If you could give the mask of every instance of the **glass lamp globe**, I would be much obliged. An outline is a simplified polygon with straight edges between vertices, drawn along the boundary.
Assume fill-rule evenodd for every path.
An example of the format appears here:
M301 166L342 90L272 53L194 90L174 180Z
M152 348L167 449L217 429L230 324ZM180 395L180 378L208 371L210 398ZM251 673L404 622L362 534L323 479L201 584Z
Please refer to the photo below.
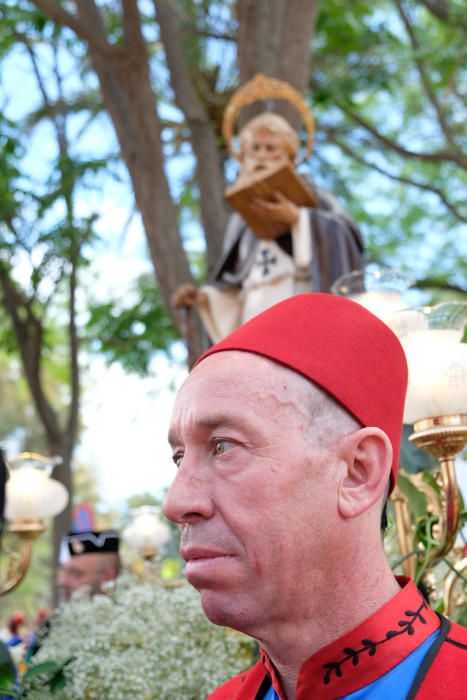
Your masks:
M43 529L43 520L55 516L65 508L68 502L68 493L65 487L56 480L51 479L49 475L57 458L43 458L26 452L13 461L10 471L10 477L6 485L6 494L5 517L10 523L10 531L18 533L40 533Z
M159 509L154 506L143 506L132 511L133 521L123 532L124 540L143 557L150 558L155 557L164 545L170 541L171 534L169 526L160 519L159 514Z
M400 311L391 318L390 326L398 336L405 351L409 369L409 379L404 418L404 422L413 423L425 419L451 415L467 414L467 342L462 342L467 324L467 303L459 302L446 302L433 307Z
M361 271L355 271L342 276L335 281L331 288L332 293L352 299L363 306L386 323L393 313L406 307L401 296L413 283L413 278L397 270L375 270L368 269Z

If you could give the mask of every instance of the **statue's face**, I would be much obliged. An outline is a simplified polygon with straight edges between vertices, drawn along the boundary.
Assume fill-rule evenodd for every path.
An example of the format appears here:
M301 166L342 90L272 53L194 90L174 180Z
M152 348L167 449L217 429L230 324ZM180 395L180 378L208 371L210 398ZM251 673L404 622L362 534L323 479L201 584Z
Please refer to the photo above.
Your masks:
M268 169L272 165L280 165L290 163L290 159L287 150L285 142L281 135L262 128L252 131L245 135L243 151L242 166L242 170L249 172L255 172Z

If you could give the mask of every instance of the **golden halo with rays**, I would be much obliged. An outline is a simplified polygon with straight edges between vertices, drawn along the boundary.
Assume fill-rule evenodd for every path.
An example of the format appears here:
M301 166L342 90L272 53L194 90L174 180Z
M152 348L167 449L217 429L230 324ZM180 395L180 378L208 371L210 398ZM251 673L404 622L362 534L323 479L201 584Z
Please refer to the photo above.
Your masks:
M307 130L307 139L305 147L305 151L300 163L311 153L314 139L315 125L313 116L306 103L302 94L288 83L277 79L271 78L261 73L257 73L252 79L248 81L236 91L230 100L225 110L223 119L222 132L226 142L227 148L231 156L238 160L240 159L240 153L233 148L232 143L237 117L241 110L254 102L269 99L281 99L290 103L299 113L302 118Z

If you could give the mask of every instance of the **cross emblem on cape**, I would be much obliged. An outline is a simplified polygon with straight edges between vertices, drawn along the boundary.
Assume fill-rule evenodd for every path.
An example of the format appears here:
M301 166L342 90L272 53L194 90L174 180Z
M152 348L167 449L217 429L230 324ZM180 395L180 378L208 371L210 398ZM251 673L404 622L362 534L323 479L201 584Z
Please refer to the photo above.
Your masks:
M269 274L270 270L270 266L277 264L277 257L271 254L269 248L262 248L260 252L260 258L258 263L262 269L262 273L263 277Z

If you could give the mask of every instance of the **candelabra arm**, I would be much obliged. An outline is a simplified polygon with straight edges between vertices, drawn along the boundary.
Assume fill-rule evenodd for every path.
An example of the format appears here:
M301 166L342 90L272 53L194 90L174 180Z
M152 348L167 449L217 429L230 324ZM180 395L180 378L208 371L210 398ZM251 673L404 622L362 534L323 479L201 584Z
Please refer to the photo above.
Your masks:
M32 541L26 540L21 542L21 548L19 552L9 550L3 551L0 556L2 558L6 555L8 563L6 570L5 581L2 575L0 578L0 596L1 596L13 590L21 583L27 572L31 560L32 548Z
M443 558L453 547L460 527L461 505L461 498L455 472L455 461L453 456L439 458L440 464L439 480L441 491L442 510L437 528L436 536L439 544L434 553L432 564Z
M440 507L431 511L438 516L438 521L433 527L433 536L438 544L430 552L430 567L440 560L452 549L460 527L461 498L455 471L455 455L463 449L467 440L467 414L453 414L420 420L414 423L414 433L409 437L410 441L433 455L438 459L440 466L436 479L440 490Z
M412 553L414 549L414 534L415 528L412 521L409 505L397 488L392 500L394 504L398 541L400 550L402 557L402 567L404 575L414 579L416 570L416 556Z

